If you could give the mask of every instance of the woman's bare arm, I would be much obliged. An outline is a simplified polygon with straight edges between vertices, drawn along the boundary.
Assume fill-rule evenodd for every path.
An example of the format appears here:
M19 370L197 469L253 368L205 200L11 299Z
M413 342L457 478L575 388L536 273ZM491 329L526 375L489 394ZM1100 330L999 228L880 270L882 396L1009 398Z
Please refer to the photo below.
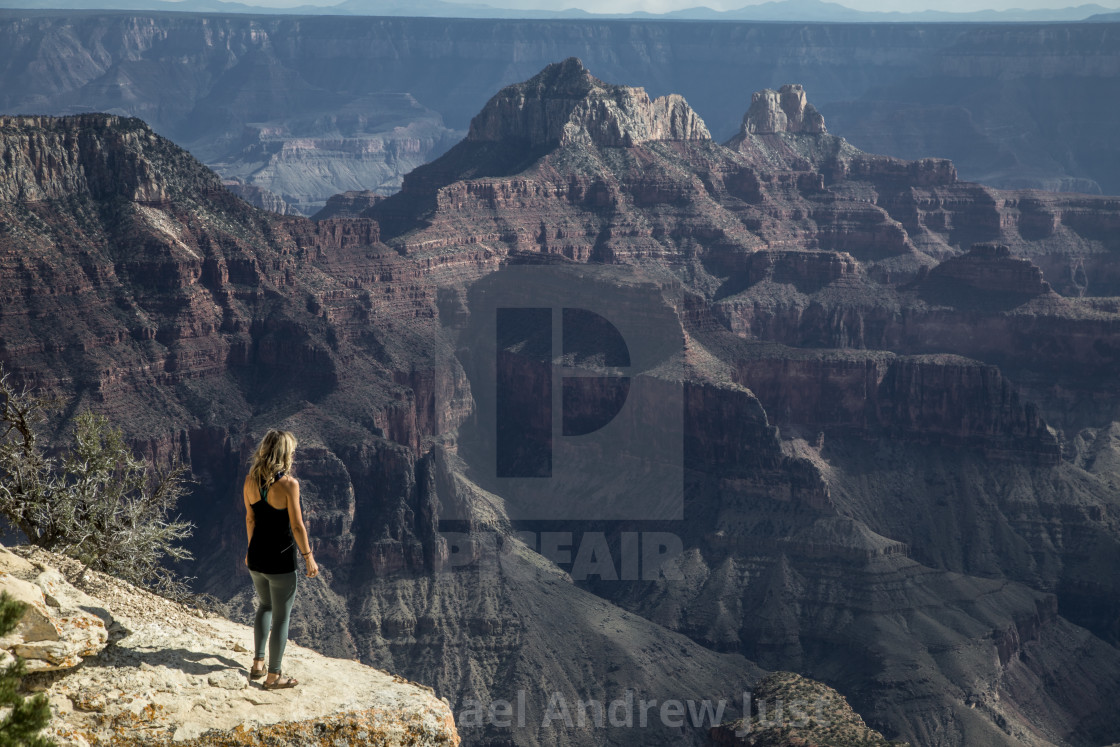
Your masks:
M294 538L301 554L305 559L307 566L307 576L315 576L318 572L318 567L312 552L308 534L303 520L298 481L291 477L291 483L288 487L287 504L289 511L290 522Z
M250 482L247 477L243 487L243 500L246 513L245 520L247 532L247 540L251 542L255 526L255 516L251 507L249 486ZM248 566L248 553L247 551L245 561Z

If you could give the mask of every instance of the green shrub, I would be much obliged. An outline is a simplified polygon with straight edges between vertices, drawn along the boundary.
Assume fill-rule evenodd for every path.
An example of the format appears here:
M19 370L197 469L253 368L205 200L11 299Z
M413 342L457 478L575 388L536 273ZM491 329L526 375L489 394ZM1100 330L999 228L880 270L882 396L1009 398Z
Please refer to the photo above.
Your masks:
M37 735L50 720L50 711L47 698L42 693L28 699L19 693L20 680L25 673L24 661L18 657L0 672L0 706L12 708L0 723L0 747L54 747L54 742ZM0 595L0 637L14 629L27 605L13 599L5 592Z
M165 558L178 561L192 558L189 552L179 544L192 533L193 524L169 517L185 492L185 466L176 461L164 469L136 457L126 443L120 430L111 426L105 416L85 411L74 418L73 444L60 458L46 456L37 431L47 411L59 405L57 401L13 388L0 365L0 512L22 532L31 544L75 557L88 567L181 601L190 594L185 582L161 564Z

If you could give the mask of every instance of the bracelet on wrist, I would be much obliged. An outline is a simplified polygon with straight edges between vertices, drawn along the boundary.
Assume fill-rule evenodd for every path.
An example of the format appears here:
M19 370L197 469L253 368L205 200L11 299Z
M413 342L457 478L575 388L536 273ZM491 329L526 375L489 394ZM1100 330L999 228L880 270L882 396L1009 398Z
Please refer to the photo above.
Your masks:
M306 557L312 554L314 550L310 550L306 553L301 553L302 556Z

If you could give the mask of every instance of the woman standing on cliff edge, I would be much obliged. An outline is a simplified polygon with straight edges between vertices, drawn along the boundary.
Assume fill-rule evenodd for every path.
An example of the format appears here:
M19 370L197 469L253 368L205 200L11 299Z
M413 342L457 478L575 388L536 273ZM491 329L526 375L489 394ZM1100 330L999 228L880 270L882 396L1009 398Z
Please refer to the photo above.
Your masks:
M253 457L251 468L242 487L249 543L245 561L250 571L258 597L254 628L254 659L249 678L255 679L265 675L265 643L267 635L269 652L265 690L295 687L299 680L281 676L281 662L286 644L291 610L297 586L297 550L305 558L307 578L317 577L319 570L313 555L301 511L298 481L290 475L297 440L290 431L270 430L261 441Z

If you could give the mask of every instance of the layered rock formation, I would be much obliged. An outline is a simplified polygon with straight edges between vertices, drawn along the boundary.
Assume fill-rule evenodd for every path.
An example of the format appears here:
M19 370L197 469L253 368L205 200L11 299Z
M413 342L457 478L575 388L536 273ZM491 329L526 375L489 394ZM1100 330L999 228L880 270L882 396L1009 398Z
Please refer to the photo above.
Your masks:
M438 114L424 107L409 94L386 93L347 101L340 109L332 111L329 104L315 103L313 112L284 110L270 112L275 121L249 123L227 141L192 143L192 150L204 156L210 165L225 177L238 180L247 186L242 197L261 208L281 213L310 214L321 208L327 198L341 190L373 189L386 196L397 190L402 175L443 152L463 135L446 127Z
M779 91L768 89L756 93L752 96L751 105L744 117L743 130L748 133L757 134L797 133L820 134L826 132L824 119L812 104L808 104L803 86L796 84L783 85Z
M230 191L247 202L263 209L280 215L291 214L295 212L292 207L278 195L255 184L247 184L235 179L226 179L221 183Z
M118 119L12 120L3 203L4 364L26 381L76 396L125 423L137 444L159 459L174 451L189 460L200 488L185 513L197 522L200 588L220 595L237 619L252 610L243 557L238 482L253 443L265 427L293 427L300 439L306 517L323 556L324 583L302 587L308 613L292 626L296 640L379 665L436 688L448 698L466 738L489 744L704 743L710 724L658 719L643 728L553 718L557 701L739 703L763 674L758 665L812 676L845 695L874 730L919 744L1094 744L1115 740L1120 727L1107 706L1120 690L1114 557L1120 548L1115 483L1115 369L1120 306L1071 290L1047 268L1081 261L1074 287L1108 287L1117 201L1003 192L959 181L951 163L907 162L863 153L828 132L745 132L724 146L702 137L703 126L678 98L658 104L631 88L605 85L571 59L500 93L476 116L474 134L436 161L411 172L400 193L382 201L351 194L334 202L341 215L315 223L249 209L222 189L215 176L137 123ZM524 371L520 394L529 401L559 375L552 365L583 370L562 392L578 426L595 414L594 402L618 396L615 356L595 355L556 332L511 327L500 353L480 345L503 272L549 270L549 283L522 283L504 291L512 308L564 307L563 289L581 289L575 306L636 318L626 330L634 408L619 417L644 436L602 464L609 442L573 442L574 482L551 499L571 510L559 525L493 476L496 436L488 435L495 379ZM678 443L679 511L593 519L597 508L632 488L665 487L657 472L632 465L662 443ZM679 555L649 578L636 573L625 558L636 536L679 540ZM487 706L524 697L525 723L490 717ZM95 190L97 169L119 168L123 187ZM557 335L563 352L517 363ZM549 533L570 533L567 560ZM622 559L609 571L602 548ZM679 409L679 425L658 418Z
M455 747L460 741L449 706L429 689L349 660L331 659L297 645L287 646L284 670L302 681L297 689L268 692L247 678L253 640L252 628L170 602L95 571L85 571L75 560L26 546L0 550L5 576L0 582L7 590L25 584L48 590L50 604L64 613L70 605L92 611L102 638L99 648L81 652L82 660L67 663L49 676L31 674L24 683L49 697L52 718L43 735L64 744L85 745L114 744L257 745L328 738L335 744L436 745ZM33 617L41 606L33 601L30 613ZM18 644L11 650L23 656Z
M680 375L692 380L728 379L750 391L717 388L685 411L699 425L685 463L704 477L686 490L686 550L694 551L685 584L663 581L654 595L640 584L592 583L594 591L719 650L737 650L769 667L794 667L832 683L851 656L884 664L849 680L862 712L886 719L894 665L919 671L927 685L908 695L909 724L895 733L919 742L1084 739L1105 722L1081 720L1065 735L1004 709L1010 700L1035 713L1037 690L1011 683L1038 681L1033 653L985 668L972 657L922 661L907 654L927 634L881 627L873 643L856 644L862 624L838 622L861 614L854 608L826 615L813 600L841 564L847 567L828 599L876 598L897 578L919 592L892 613L910 618L927 592L940 600L932 627L950 630L960 651L975 651L1000 629L1041 648L1064 647L1070 622L1055 615L1055 591L1068 615L1111 638L1080 590L1097 584L1108 562L1088 560L1077 542L1056 546L1038 536L1031 519L1007 536L1000 529L1021 506L971 488L944 479L948 463L989 464L996 484L1022 484L1033 517L1061 514L1077 532L1114 548L1114 505L1105 482L1075 476L1061 458L1063 437L1048 426L1039 403L1024 400L1019 387L1049 378L1061 361L1037 354L1050 338L1110 340L1117 319L1099 305L1057 296L1024 254L1088 248L1110 257L1117 247L1107 235L1083 225L1064 231L1065 240L1040 243L1012 206L1032 195L1004 195L959 181L951 163L933 159L913 163L866 154L825 132L757 131L750 118L727 149L701 142L672 147L634 137L629 145L550 138L505 159L468 141L406 178L402 192L365 212L382 223L389 243L416 260L478 245L514 260L544 255L635 265L683 292L674 303L696 356ZM726 446L716 434L739 433L729 418L711 418L712 407L728 411L737 398L795 439L784 444L763 430ZM1097 391L1110 362L1110 344L1077 344L1079 392ZM913 515L905 502L869 504L869 495L890 495L894 483L923 496L920 531L900 529ZM1090 639L1062 655L1078 669L1117 656L1111 645ZM894 446L881 479L859 482L875 462L853 439ZM962 671L981 685L964 711L943 700ZM958 517L970 502L986 507L965 531L937 514L942 501ZM916 487L901 466L919 452L929 464L930 483ZM496 97L478 119L496 118L506 95L537 105L517 86ZM1020 541L1054 557L1053 565L1028 560L1013 548ZM1014 579L990 589L944 571ZM1095 200L1098 226L1113 220L1115 201ZM1081 713L1080 706L1055 689L1053 708ZM1013 366L1022 379L1010 382L992 363ZM991 611L976 616L975 599L992 599ZM820 474L814 488L805 487L802 469ZM1062 498L1053 482L1080 486ZM792 94L790 112L808 111ZM973 243L1001 241L1013 249ZM949 622L962 613L973 623Z
M359 217L362 212L370 208L385 197L369 190L357 190L331 196L322 210L313 216L315 220L320 221L328 218L339 217L353 218Z
M584 137L596 145L608 147L629 147L657 140L710 140L706 126L678 94L651 100L643 89L624 86L608 86L591 75L576 57L551 65L527 82L507 87L497 94L472 121L467 142L524 143L531 147L569 144Z
M633 691L649 697L737 698L760 672L740 655L716 653L580 589L524 546L503 554L512 565L493 583L471 569L440 573L452 548L438 530L442 504L460 504L484 547L492 547L508 526L484 492L458 478L433 449L433 438L453 431L471 408L468 381L434 362L449 355L431 321L440 299L438 279L479 277L498 263L483 250L434 262L413 262L379 241L378 225L367 219L314 222L256 212L224 190L216 176L135 120L92 116L80 119L5 120L5 184L25 184L0 206L7 231L1 281L7 298L0 324L4 365L27 384L75 396L76 407L93 406L126 427L136 447L159 461L175 453L190 462L199 487L182 511L199 526L195 547L201 588L229 599L231 613L248 622L253 594L243 563L241 502L235 486L262 427L292 425L299 434L305 510L324 565L325 583L304 588L307 615L293 621L292 638L343 658L361 657L438 688L460 713L472 703L523 702L526 743L580 744L596 738L595 725L540 724L554 692L574 703L614 678L604 703ZM508 738L509 730L481 716L464 728L474 738ZM654 726L637 737L649 743L679 743L680 733ZM107 162L136 179L100 182L96 176ZM21 199L42 181L35 200ZM624 739L629 730L606 724ZM704 725L690 731L701 741Z

